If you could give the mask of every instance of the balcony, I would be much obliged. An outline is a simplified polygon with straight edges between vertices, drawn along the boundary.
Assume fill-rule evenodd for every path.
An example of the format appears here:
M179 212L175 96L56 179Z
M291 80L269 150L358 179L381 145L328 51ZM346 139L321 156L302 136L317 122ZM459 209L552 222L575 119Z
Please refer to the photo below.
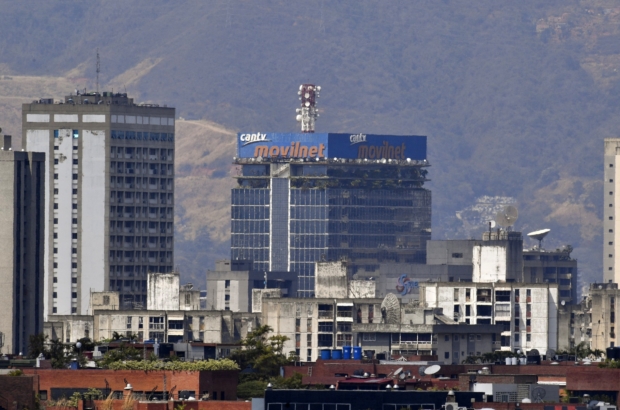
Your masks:
M333 311L329 310L331 311L318 311L318 318L321 319L331 319L333 320L334 315Z
M392 349L419 350L428 350L437 348L437 343L430 341L402 341L398 343L392 343L391 346Z

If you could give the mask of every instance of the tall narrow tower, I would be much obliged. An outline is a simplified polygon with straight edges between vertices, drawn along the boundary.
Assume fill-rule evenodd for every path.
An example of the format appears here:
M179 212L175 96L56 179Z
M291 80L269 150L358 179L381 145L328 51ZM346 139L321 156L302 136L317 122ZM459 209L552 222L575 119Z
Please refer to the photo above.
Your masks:
M46 98L22 106L23 141L25 149L45 153L47 160L45 170L45 315L87 314L91 291L113 290L120 293L121 309L146 308L147 273L171 273L173 265L174 163L174 125L175 109L151 104L136 104L127 95L105 92L71 95L58 103Z
M296 119L301 125L301 131L304 133L315 133L315 123L317 118L319 117L318 110L316 106L317 101L321 87L313 84L302 84L299 89L298 94L301 101L301 108L296 109L297 114Z
M604 230L603 234L604 244L603 266L604 268L603 277L605 282L609 282L620 283L620 266L618 266L618 257L620 254L620 226L617 221L619 217L617 207L620 202L620 138L610 138L605 140L604 167L604 213L603 224Z
M0 203L3 210L0 219L0 287L3 291L0 303L0 352L9 354L26 353L28 349L29 335L43 332L43 295L44 273L43 267L44 207L44 197L45 155L41 153L18 151L13 151L10 136L4 135L4 144L0 149Z

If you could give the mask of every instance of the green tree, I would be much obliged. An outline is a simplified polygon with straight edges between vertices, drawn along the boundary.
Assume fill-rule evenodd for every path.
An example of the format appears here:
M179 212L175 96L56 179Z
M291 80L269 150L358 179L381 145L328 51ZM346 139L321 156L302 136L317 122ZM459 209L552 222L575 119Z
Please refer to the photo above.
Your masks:
M98 363L102 366L105 367L109 366L112 363L122 361L142 361L143 352L128 344L122 343L119 348L113 349L108 351Z
M290 339L286 336L278 335L267 336L273 329L267 325L263 325L258 327L248 334L242 341L244 349L234 352L231 358L237 362L242 369L250 366L261 375L268 377L277 375L280 367L291 362L283 353L284 343Z
M51 341L49 351L49 358L52 363L52 367L58 369L66 368L70 362L72 357L68 354L67 350L67 346L60 341L61 340L56 339Z
M29 354L28 357L33 359L37 358L41 353L47 359L51 358L49 350L47 346L48 340L48 336L41 333L39 334L29 336L29 343L28 350Z
M253 398L260 398L264 397L268 382L263 380L256 380L252 381L249 381L238 384L237 389L237 398L247 400Z

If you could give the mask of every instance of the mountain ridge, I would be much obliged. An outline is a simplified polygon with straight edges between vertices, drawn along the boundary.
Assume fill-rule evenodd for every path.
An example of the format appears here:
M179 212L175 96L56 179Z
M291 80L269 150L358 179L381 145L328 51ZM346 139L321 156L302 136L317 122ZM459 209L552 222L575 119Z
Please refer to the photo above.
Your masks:
M131 3L94 1L89 3L0 0L0 22L6 35L0 38L0 76L17 76L23 90L11 89L0 77L0 122L13 124L20 108L11 106L21 98L58 97L75 88L95 88L95 50L101 51L101 85L128 92L137 101L162 103L177 107L177 114L191 121L178 121L179 145L185 132L197 147L186 140L177 152L178 187L184 191L177 197L177 262L187 278L203 284L205 271L217 258L228 257L225 219L234 151L234 130L293 132L298 127L294 120L297 86L306 81L323 86L317 131L428 135L429 187L433 192L433 239L476 237L486 228L466 228L456 217L456 212L467 208L484 195L516 198L521 215L516 228L525 232L545 226L553 229L546 242L552 248L570 242L579 261L582 283L602 278L602 166L603 138L615 136L620 124L620 41L620 9L615 2L598 0L498 3L489 0L468 4L451 1L329 3L319 0L300 3L280 0L192 2L188 1L140 0ZM22 79L29 75L46 79L38 90ZM228 131L205 128L194 119L220 124ZM209 186L205 200L192 195L200 186ZM51 94L54 81L60 94Z

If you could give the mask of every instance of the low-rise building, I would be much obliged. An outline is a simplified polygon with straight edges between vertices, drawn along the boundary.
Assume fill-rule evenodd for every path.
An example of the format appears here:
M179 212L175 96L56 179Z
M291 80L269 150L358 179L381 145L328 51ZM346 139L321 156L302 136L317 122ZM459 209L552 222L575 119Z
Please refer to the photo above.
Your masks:
M460 323L489 325L493 324L502 326L500 343L502 350L527 350L536 349L543 353L548 349L556 349L558 340L558 285L549 283L539 284L494 282L486 283L428 283L423 285L420 301L430 308L442 308L444 313Z
M213 310L230 310L236 312L252 312L252 292L256 289L281 289L281 297L296 296L298 280L297 275L291 272L269 272L254 270L252 261L244 260L221 260L216 262L216 269L207 271L207 308Z
M523 251L523 263L524 281L528 283L558 283L559 301L563 301L567 304L578 302L577 295L577 260L571 257L572 246L566 246L561 249L557 249L552 251L536 248Z

